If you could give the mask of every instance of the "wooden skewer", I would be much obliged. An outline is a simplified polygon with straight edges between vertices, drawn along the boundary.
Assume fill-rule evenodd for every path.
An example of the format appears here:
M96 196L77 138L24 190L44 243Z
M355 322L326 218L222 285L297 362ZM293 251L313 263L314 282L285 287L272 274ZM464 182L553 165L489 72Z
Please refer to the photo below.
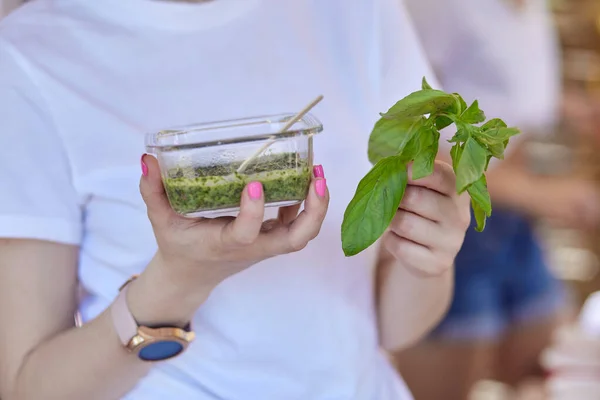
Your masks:
M324 98L321 94L299 112L285 124L285 126L277 133L279 134L283 133L289 129L313 108ZM260 148L250 157L243 162L236 172L241 173L245 170L249 163L259 156L270 146L276 141L276 135L274 135Z

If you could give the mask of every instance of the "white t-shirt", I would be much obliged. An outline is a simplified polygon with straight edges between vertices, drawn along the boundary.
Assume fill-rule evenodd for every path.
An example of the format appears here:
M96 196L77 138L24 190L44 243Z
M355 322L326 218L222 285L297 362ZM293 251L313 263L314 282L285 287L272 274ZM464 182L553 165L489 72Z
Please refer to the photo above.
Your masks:
M201 4L136 0L39 0L21 8L0 23L0 208L0 236L40 239L80 245L80 278L92 297L80 307L85 321L95 317L111 303L124 280L143 270L157 248L138 188L140 174L139 157L144 151L144 132L191 123L295 111L321 92L326 98L314 111L326 130L315 138L315 161L324 164L332 199L330 210L319 237L302 252L265 261L221 284L193 319L198 337L184 356L160 365L129 394L126 399L241 399L290 400L345 399L385 400L410 399L408 391L379 350L373 299L374 250L346 259L341 251L340 230L343 213L361 177L370 169L366 154L369 131L379 114L401 97L419 88L422 75L434 81L401 3L396 0L347 1L343 0L222 0Z
M405 0L407 6L432 67L446 90L461 93L468 102L478 99L481 107L489 118L496 117L502 118L510 125L517 126L527 133L544 134L553 128L557 121L561 88L560 59L557 35L546 0L526 0L523 8L518 7L516 0Z

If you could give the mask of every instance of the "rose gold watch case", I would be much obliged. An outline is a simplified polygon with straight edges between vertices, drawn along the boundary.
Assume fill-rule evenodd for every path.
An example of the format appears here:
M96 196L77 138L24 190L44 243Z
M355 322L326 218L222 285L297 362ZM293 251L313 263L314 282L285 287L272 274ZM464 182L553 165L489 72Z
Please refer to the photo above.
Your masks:
M169 357L155 361L162 361L176 357L185 351L189 345L195 338L195 334L191 329L189 324L184 329L172 327L152 328L145 326L138 326L137 333L129 342L125 347L131 352L139 356L140 352L149 345L166 341L178 343L181 347L181 351ZM138 278L138 275L134 275L124 283L119 289L120 292L133 281ZM156 362L154 361L145 360L151 362Z
M166 358L156 361L162 361L176 357L185 351L189 345L195 338L195 333L192 331L187 331L184 329L167 327L161 328L151 328L144 326L140 326L137 333L126 346L128 350L136 354L149 345L166 341L178 343L182 346L182 350L178 353Z

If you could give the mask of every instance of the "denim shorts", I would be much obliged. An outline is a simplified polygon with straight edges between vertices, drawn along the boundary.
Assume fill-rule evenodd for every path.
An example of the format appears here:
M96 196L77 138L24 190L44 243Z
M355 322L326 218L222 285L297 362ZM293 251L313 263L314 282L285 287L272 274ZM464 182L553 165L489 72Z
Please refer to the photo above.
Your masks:
M466 236L464 244L456 259L455 292L448 314L433 333L433 338L456 340L494 340L499 338L512 323L533 323L555 314L566 302L566 293L563 286L550 272L541 247L530 222L520 215L510 211L494 209L492 217L488 219L484 232L476 232L474 217Z

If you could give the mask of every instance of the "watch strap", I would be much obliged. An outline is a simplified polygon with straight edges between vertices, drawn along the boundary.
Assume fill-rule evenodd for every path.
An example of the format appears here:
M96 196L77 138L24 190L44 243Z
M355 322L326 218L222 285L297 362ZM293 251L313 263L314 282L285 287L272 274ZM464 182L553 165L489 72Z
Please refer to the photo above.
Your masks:
M133 337L137 335L139 326L129 309L127 302L127 293L129 285L134 278L128 281L122 286L116 299L111 306L111 313L113 324L123 346L127 346Z

